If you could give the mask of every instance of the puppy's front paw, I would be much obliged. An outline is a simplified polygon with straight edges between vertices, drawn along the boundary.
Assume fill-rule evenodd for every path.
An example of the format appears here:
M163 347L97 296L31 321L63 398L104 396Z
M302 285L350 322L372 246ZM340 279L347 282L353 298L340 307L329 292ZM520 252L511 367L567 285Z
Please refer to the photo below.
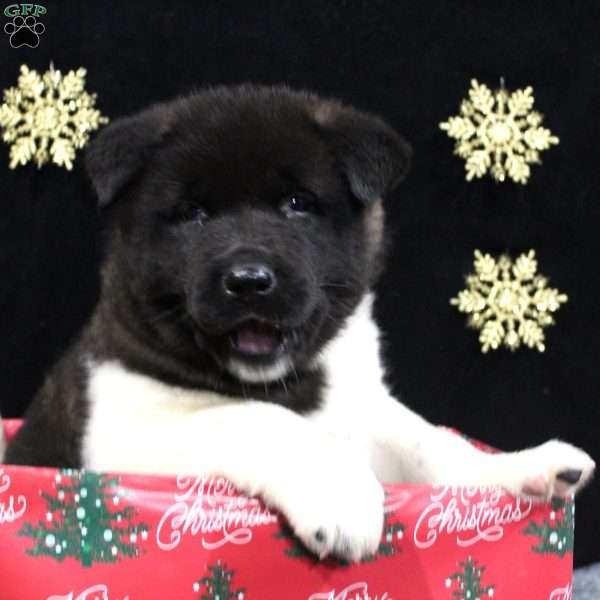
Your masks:
M338 456L338 460L325 459L321 456L318 462L308 463L306 473L301 476L297 473L294 482L288 481L280 494L277 502L296 534L308 549L321 558L331 556L355 562L374 554L379 545L383 527L383 508L384 490L366 461L348 456Z
M559 497L568 497L581 489L593 475L595 468L595 462L583 451L569 444L556 440L551 440L537 447L514 454L516 479L507 486L511 492L515 494L548 499L554 496Z

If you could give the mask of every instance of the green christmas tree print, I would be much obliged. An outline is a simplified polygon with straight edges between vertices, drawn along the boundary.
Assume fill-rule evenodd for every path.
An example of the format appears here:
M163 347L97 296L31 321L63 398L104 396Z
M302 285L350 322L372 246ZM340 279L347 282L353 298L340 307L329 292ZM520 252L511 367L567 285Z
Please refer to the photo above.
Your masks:
M361 562L371 562L380 556L393 556L400 551L400 542L403 538L405 526L398 522L389 522L386 516L382 538L375 555L366 558ZM304 546L288 525L283 525L281 530L274 536L278 539L286 539L289 543L288 547L284 549L284 553L291 558L302 558L310 560L313 562L319 562L319 558ZM339 566L346 567L352 563L342 559L328 559L333 561Z
M68 556L80 562L83 567L90 567L95 563L114 563L125 557L135 558L141 553L137 541L147 539L149 527L143 523L132 523L137 512L132 506L116 509L122 502L124 492L119 487L119 478L81 470L66 469L59 472L55 478L56 495L40 492L47 505L46 520L39 520L37 524L25 523L16 535L32 538L36 544L25 552L34 557L47 556L61 562Z
M377 551L376 556L393 556L400 551L400 542L403 538L405 526L398 522L390 523L386 522L382 539Z
M245 589L232 590L232 582L235 571L231 570L228 571L226 565L217 560L217 564L207 566L210 574L193 583L193 588L195 592L203 591L198 600L243 600L245 596Z
M573 552L574 542L574 517L575 509L574 502L565 500L560 498L552 498L551 511L548 519L544 519L543 523L539 524L534 521L530 521L526 529L523 531L524 535L531 535L539 537L538 545L532 547L532 551L544 554L556 554L562 558L567 552Z
M286 524L282 524L281 530L275 535L276 539L282 539L289 542L288 546L284 549L284 554L291 558L304 558L316 562L319 560L317 556L305 547L294 533L292 529Z
M474 560L471 556L468 556L466 561L458 563L461 570L454 573L447 578L445 583L447 588L455 587L452 592L452 597L467 600L483 600L484 596L491 598L494 596L495 585L482 585L481 579L485 570L484 566L478 566L478 562Z

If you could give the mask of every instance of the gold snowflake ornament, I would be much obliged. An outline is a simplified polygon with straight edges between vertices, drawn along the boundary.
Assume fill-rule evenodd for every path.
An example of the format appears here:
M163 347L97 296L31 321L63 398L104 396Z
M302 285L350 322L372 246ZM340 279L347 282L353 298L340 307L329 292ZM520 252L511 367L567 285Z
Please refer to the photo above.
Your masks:
M557 136L552 135L550 130L541 127L543 116L532 109L534 102L533 91L531 87L509 93L503 88L493 92L486 86L472 79L468 99L463 100L460 109L460 116L452 116L447 121L440 124L440 128L447 132L448 136L456 140L454 153L465 160L466 179L480 178L488 172L498 182L504 182L507 176L517 183L525 184L530 177L530 164L541 164L539 153L560 142Z
M17 86L4 90L4 102L0 107L0 126L3 130L3 140L11 145L10 152L10 168L14 169L18 165L24 165L33 159L38 168L50 161L71 171L77 149L83 148L87 143L91 132L109 121L95 107L96 96L84 91L86 70L80 67L77 71L70 71L64 76L51 65L50 70L41 75L22 64Z
M479 340L482 346L483 353L498 349L501 344L513 351L523 344L530 348L535 348L542 353L545 349L544 340L544 328L555 323L551 315L569 298L557 290L546 287L547 279L537 273L537 261L533 250L519 256L514 262L507 256L502 256L497 260L488 254L475 250L474 272L466 278L467 288L459 292L458 296L450 301L459 311L470 315L469 326L480 330Z

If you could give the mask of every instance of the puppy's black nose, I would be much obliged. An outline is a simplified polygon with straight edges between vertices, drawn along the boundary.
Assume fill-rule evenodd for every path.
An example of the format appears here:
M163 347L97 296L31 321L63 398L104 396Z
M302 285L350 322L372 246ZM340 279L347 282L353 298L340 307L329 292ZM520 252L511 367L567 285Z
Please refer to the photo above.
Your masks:
M276 284L275 274L270 269L264 265L256 264L247 264L233 267L223 278L223 285L225 290L228 295L240 298L247 298L253 296L262 296L267 295L272 292Z

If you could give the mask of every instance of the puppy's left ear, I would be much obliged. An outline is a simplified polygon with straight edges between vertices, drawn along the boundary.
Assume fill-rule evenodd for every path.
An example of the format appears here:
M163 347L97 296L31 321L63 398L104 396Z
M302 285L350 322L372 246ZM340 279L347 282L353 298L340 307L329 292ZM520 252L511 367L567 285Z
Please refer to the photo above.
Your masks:
M409 144L384 121L379 117L358 111L334 102L322 101L317 104L314 115L333 147L337 158L348 180L351 190L356 197L366 203L373 203L395 188L402 180L408 171L412 155L412 150Z

